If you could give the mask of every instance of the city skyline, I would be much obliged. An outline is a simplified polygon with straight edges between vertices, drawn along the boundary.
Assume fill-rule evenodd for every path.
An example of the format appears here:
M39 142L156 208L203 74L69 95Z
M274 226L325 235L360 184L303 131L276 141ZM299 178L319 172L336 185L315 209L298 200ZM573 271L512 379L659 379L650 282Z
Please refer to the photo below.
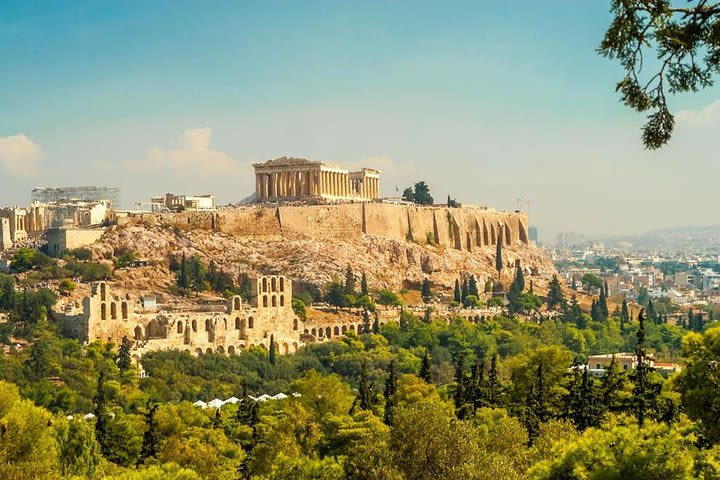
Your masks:
M720 124L720 103L717 88L671 100L678 114L676 134L668 147L654 153L643 150L639 130L645 119L621 106L613 89L621 70L594 52L611 18L606 4L553 3L554 9L528 2L522 7L458 2L449 7L423 3L365 3L360 7L315 1L311 8L279 2L265 5L179 2L131 3L99 6L89 1L68 5L9 3L0 24L0 39L7 47L4 58L8 66L0 80L0 204L27 203L32 186L107 185L120 187L125 207L164 192L216 193L219 204L241 201L255 190L251 164L286 155L336 163L351 168L364 165L382 170L381 194L396 195L416 181L425 180L439 203L449 195L462 202L513 210L519 197L530 202L531 223L538 225L540 240L550 240L560 231L575 231L590 235L632 234L666 227L715 224L713 182L720 170L714 159L713 132Z

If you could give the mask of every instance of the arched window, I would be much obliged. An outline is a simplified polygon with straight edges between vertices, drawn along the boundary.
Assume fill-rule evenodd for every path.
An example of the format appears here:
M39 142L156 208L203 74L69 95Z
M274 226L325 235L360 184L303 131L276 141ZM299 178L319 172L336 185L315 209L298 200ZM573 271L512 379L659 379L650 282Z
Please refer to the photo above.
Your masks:
M267 292L267 280L268 279L264 278L262 280L262 290L263 292Z
M239 297L235 297L233 301L233 309L235 310L239 310L240 308L241 301Z
M341 329L342 334L345 334L347 330L347 328L344 324Z
M112 301L110 307L111 319L115 320L117 317L117 310L116 303Z
M105 283L101 283L100 286L100 291L101 301L105 301L106 299L106 285Z
M280 277L279 281L280 285L280 292L284 292L284 277Z
M194 318L191 323L193 332L197 332L197 322Z
M284 295L280 295L280 306L283 307L285 306L284 297Z
M182 321L178 321L177 324L177 333L180 334L183 332L183 326Z
M272 277L274 278L271 278L271 290L272 292L276 292L277 290L276 278Z
M136 341L138 341L142 340L142 329L140 326L136 326L134 330L134 337Z
M337 326L335 326L333 332L335 336L338 336L340 333L339 327Z
M248 320L248 328L254 328L254 319L253 317L249 317Z
M235 329L238 330L240 329L240 319L241 318L237 317L235 319Z
M210 331L211 327L211 323L209 319L206 319L205 324L205 331Z
M326 328L325 332L327 337L330 338L331 336L331 329L330 327L326 327Z
M317 331L314 327L311 331L311 333L313 336L317 336Z
M295 318L293 320L293 330L298 330L298 320L299 319Z
M101 305L101 320L106 320L107 316L107 310L106 305L107 304L103 303Z
M272 307L276 307L277 305L277 299L275 295L272 295L271 297L271 301Z
M306 334L306 335L310 333L308 329L304 329L304 334Z
M121 311L122 319L127 320L128 318L128 306L127 302L122 302L121 307Z
M228 347L228 355L234 355L235 353L235 347L231 345L231 346Z
M351 329L349 330L355 332L355 327L354 325L350 325L349 329Z
M267 295L263 295L263 307L268 307L268 302Z

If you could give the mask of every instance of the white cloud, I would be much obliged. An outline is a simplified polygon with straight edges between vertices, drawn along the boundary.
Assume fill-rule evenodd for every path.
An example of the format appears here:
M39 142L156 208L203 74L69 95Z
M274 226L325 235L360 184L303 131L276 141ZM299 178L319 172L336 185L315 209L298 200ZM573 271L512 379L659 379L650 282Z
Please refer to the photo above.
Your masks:
M125 170L131 173L137 173L153 171L164 171L173 173L180 176L199 175L212 175L229 171L238 166L236 162L223 151L211 149L209 145L212 134L211 128L186 129L168 148L152 148L147 151L145 157L140 160L129 160L124 163Z
M720 100L717 100L700 110L681 110L677 112L676 116L678 124L681 127L685 126L696 127L708 127L720 125Z
M0 165L6 170L12 174L20 176L28 176L34 173L38 162L43 158L44 153L41 147L23 134L13 135L15 136L4 137L0 137Z

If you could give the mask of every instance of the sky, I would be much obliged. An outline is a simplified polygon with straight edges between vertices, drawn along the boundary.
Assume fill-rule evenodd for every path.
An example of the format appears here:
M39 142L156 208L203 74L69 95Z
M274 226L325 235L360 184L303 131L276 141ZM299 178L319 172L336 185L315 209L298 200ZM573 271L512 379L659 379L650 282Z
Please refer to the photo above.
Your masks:
M671 108L678 112L676 133L670 145L660 151L644 151L639 135L644 118L620 105L614 87L622 72L617 65L594 52L610 21L609 2L545 1L487 2L361 1L88 1L58 2L0 0L0 204L27 204L32 186L106 185L120 187L125 208L167 192L195 194L216 193L220 204L240 201L254 191L253 163L285 155L382 170L381 192L389 197L420 180L426 180L437 202L450 195L463 203L515 210L520 199L543 241L567 230L592 235L633 234L664 227L719 224L716 189L720 165L716 137L720 123L720 87L712 87L697 94L671 98Z

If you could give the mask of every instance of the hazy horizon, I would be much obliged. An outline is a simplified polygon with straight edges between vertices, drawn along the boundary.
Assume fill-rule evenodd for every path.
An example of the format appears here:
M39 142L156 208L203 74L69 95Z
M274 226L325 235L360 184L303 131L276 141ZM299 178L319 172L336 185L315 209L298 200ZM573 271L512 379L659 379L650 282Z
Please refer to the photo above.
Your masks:
M450 195L461 202L514 211L518 197L529 202L530 219L546 242L562 231L594 236L626 235L673 227L717 224L714 190L719 168L713 135L720 126L720 96L716 86L697 94L670 99L677 114L676 134L668 147L654 153L644 150L639 136L644 119L620 104L613 87L621 74L618 66L594 53L610 20L607 3L556 2L552 10L545 4L504 5L457 2L452 4L364 2L361 6L331 2L206 4L196 2L29 4L22 2L5 6L0 31L5 66L0 81L0 204L27 204L32 186L109 185L120 187L125 208L163 192L215 193L220 204L240 201L255 189L251 163L285 155L328 161L351 167L366 165L382 169L381 192L390 196L419 180L426 180L437 202Z

